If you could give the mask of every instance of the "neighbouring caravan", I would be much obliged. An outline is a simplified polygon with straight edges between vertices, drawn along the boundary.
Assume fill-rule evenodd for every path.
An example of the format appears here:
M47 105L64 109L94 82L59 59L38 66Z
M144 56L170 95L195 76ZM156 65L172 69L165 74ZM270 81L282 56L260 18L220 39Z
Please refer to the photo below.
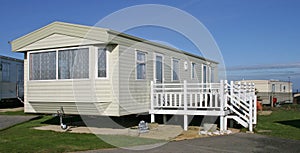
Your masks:
M62 106L66 114L100 115L111 116L118 116L148 112L150 108L150 81L166 83L179 83L186 79L189 82L201 83L218 82L218 76L217 67L218 63L171 47L107 29L60 22L55 22L48 25L19 38L11 42L13 52L24 52L24 94L25 112L32 113L56 113Z
M257 92L257 95L262 104L267 105L271 105L272 102L275 103L277 102L281 104L287 103L291 103L293 102L292 87L292 82L288 81L272 80L243 80L240 82L250 82L255 83L256 88Z
M23 77L24 73L23 68L24 68L23 64L23 60L18 59L0 55L0 101L5 101L13 99L22 98L23 98L24 94L24 93L23 84L24 86Z

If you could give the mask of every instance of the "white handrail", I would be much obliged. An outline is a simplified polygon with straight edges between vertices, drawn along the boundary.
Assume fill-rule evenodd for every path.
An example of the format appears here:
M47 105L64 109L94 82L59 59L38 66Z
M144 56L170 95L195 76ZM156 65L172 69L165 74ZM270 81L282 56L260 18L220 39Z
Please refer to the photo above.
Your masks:
M230 115L234 115L247 122L242 124L245 125L245 123L249 124L249 130L252 131L253 129L253 124L256 124L256 103L255 88L254 84L248 84L239 82L235 83L232 80L229 84L226 79L219 82L221 83L187 83L187 81L183 81L182 83L155 83L151 80L151 100L150 98L151 103L150 108L153 115L156 110L160 110L160 113L166 112L170 112L169 110L179 109L185 112L190 111L203 111L203 109L218 111L225 115L220 118L221 129L226 129L227 121L225 112L227 107L231 112L235 113ZM187 118L187 113L184 118L186 120ZM230 117L233 119L237 119L236 117ZM187 128L186 122L184 128ZM152 122L152 115L151 120Z

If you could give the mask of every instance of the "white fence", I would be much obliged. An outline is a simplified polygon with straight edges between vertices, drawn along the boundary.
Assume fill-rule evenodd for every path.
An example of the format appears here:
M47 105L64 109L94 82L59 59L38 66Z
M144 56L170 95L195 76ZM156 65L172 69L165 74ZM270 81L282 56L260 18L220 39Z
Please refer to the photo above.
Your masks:
M256 122L256 100L254 84L237 83L231 82L230 84L226 81L222 81L219 83L187 83L187 80L182 83L171 83L155 84L151 81L151 107L149 112L151 115L151 122L155 121L154 114L165 114L184 115L184 129L187 130L187 121L188 115L199 115L220 116L220 130L226 130L227 124L227 119L234 119L245 127L249 127L250 132L254 129L252 127Z

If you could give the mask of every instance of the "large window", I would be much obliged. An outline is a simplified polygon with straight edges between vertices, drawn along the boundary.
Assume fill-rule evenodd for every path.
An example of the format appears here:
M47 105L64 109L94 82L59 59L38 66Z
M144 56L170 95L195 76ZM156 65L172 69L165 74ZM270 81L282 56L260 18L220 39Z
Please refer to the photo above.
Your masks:
M191 78L194 79L196 78L196 63L193 63L192 61L191 66Z
M174 81L179 80L179 60L174 58L172 60L172 80Z
M10 68L10 64L8 63L3 62L1 63L2 73L2 81L10 81L10 74L9 76Z
M98 60L98 77L106 78L107 76L107 52L106 48L99 48L98 51L98 56L97 54Z
M146 79L146 54L143 52L137 51L136 54L136 79Z
M30 64L29 62L30 68L30 80L47 80L56 79L56 52L54 51L49 51L51 52L47 52L31 53L30 56Z
M65 49L50 51L41 52L33 53L29 53L29 80L43 80L66 79L74 79L89 78L89 48L77 48L75 49Z
M58 53L58 78L61 79L73 79L88 78L89 76L89 52L88 48L80 48L82 49L77 49L59 50Z

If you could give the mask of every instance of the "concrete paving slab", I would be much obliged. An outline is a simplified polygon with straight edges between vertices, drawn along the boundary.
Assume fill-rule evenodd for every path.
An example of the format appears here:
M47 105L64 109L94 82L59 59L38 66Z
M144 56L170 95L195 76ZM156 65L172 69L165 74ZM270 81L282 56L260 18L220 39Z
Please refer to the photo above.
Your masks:
M140 137L146 138L157 139L166 140L170 140L176 137L182 133L183 132L183 128L181 126L175 125L158 125L157 129L151 130L147 133L142 133L141 132Z
M138 129L134 129L126 128L122 129L108 128L85 127L70 127L66 130L61 129L59 125L45 125L47 126L35 127L34 128L34 129L41 130L49 130L59 132L81 133L89 133L105 135L121 135L136 136L144 138L158 139L165 140L170 140L176 137L180 134L181 134L183 130L181 126L173 125L160 125L156 128L152 130L151 130L147 133L139 133Z

